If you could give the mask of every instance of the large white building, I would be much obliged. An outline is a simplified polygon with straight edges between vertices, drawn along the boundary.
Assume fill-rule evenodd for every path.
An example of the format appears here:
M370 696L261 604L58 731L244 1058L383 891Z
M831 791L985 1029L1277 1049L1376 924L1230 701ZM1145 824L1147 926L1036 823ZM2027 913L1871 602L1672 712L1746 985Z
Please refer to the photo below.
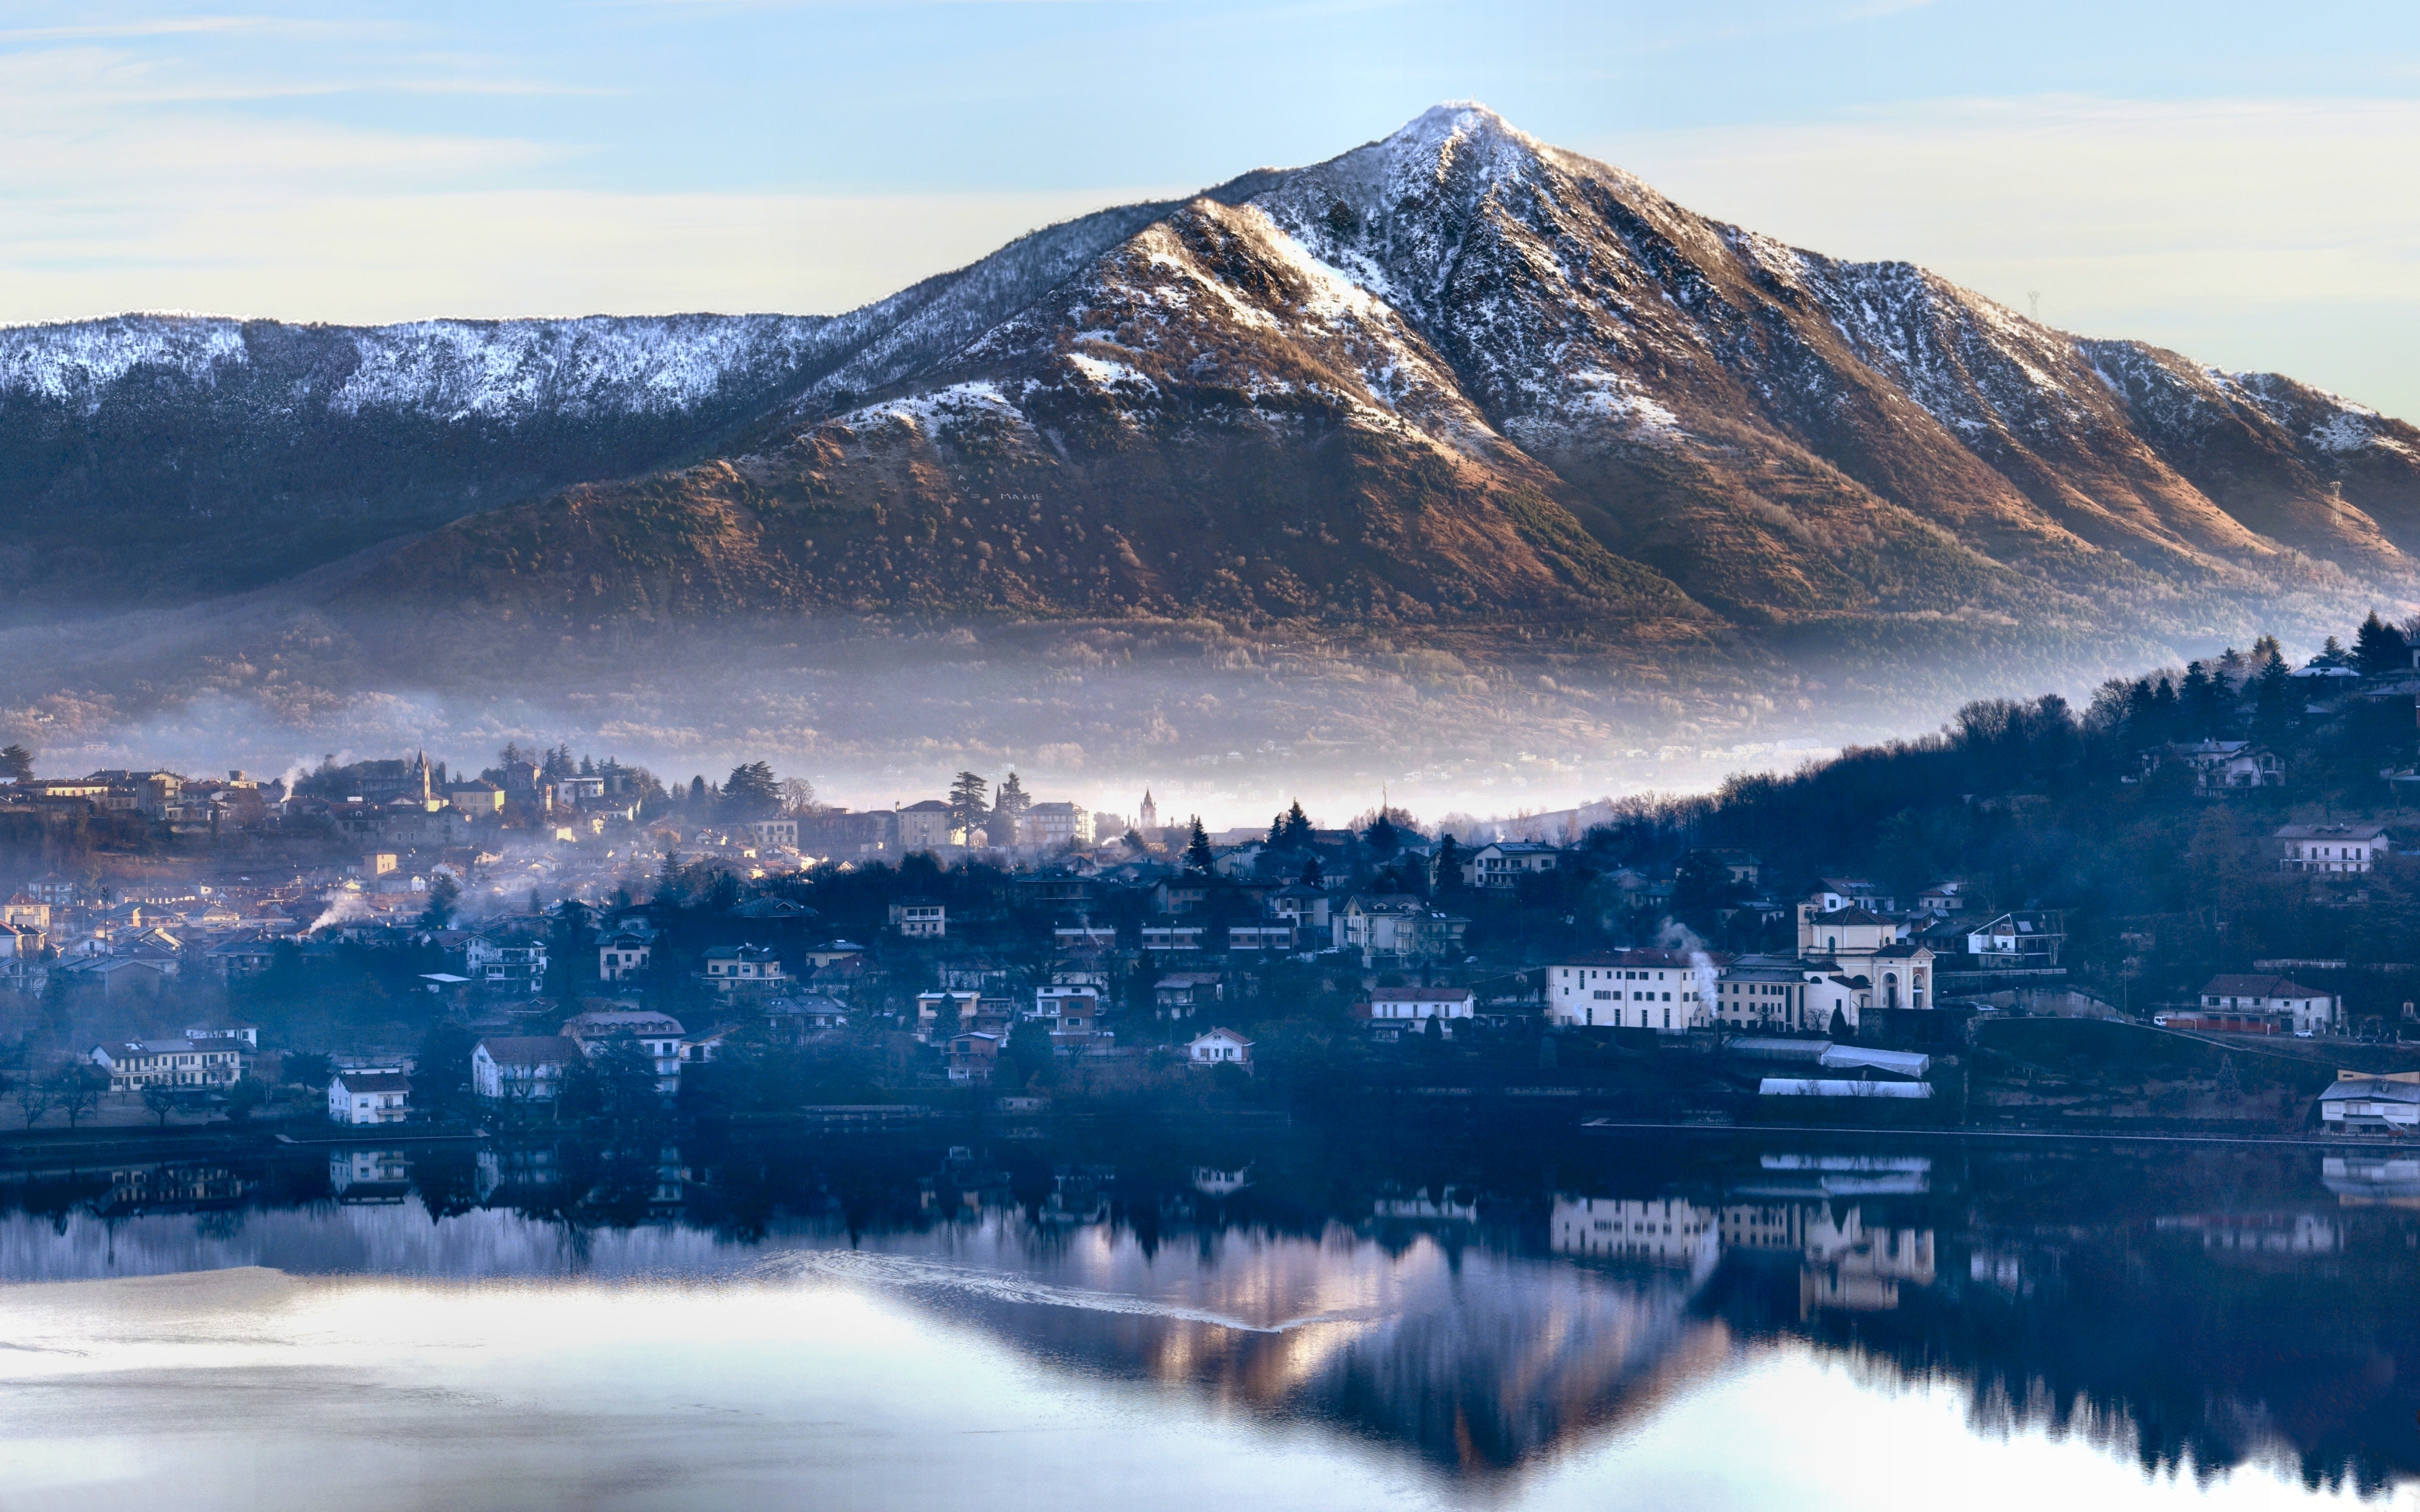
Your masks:
M1545 1019L1555 1026L1650 1028L1675 1035L1711 1023L1711 986L1720 968L1712 957L1656 949L1629 949L1575 957L1547 968Z
M2198 995L2198 1009L2203 1017L2273 1019L2303 1037L2342 1031L2342 1000L2334 995L2310 988L2283 976L2224 974L2209 979Z
M243 1075L245 1046L233 1039L177 1040L151 1041L128 1041L95 1045L88 1058L109 1073L111 1091L139 1090L147 1087L205 1088L231 1086Z
M1442 1035L1453 1034L1456 1021L1469 1021L1475 1013L1476 995L1469 987L1383 987L1371 990L1368 1011L1373 1026L1426 1032L1434 1021Z
M2392 851L2392 840L2383 826L2373 824L2333 824L2325 825L2288 825L2274 830L2273 837L2282 848L2281 869L2290 872L2363 873L2372 871L2377 859Z

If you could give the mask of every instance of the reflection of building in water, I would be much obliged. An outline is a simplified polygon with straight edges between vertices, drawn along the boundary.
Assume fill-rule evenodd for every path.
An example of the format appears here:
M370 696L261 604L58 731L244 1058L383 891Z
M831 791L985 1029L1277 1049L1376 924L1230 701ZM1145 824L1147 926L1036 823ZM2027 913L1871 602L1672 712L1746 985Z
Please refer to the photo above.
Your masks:
M1725 1250L1802 1251L1806 1248L1805 1220L1810 1210L1809 1205L1792 1202L1729 1203L1718 1211L1718 1232L1721 1245Z
M655 1181L650 1196L650 1205L660 1208L683 1205L687 1198L686 1187L690 1175L677 1146L663 1145L655 1153Z
M2012 1243L1979 1244L1969 1252L1968 1280L1975 1286L1991 1288L2013 1299L2032 1298L2055 1273L2056 1256L2040 1249Z
M1441 1188L1433 1198L1429 1188L1423 1187L1407 1196L1380 1196L1373 1201L1373 1215L1375 1220L1435 1223L1475 1224L1479 1219L1476 1194L1453 1187Z
M252 1184L225 1166L199 1165L163 1165L120 1168L111 1171L111 1190L105 1204L98 1210L105 1216L144 1211L179 1211L236 1204L244 1200Z
M1053 1188L1037 1215L1043 1223L1086 1227L1106 1222L1110 1216L1110 1187L1115 1181L1115 1167L1104 1165L1061 1165L1055 1169Z
M1249 1180L1249 1167L1227 1169L1205 1165L1194 1167L1191 1180L1192 1188L1202 1195L1217 1197L1231 1196L1248 1186Z
M1551 1221L1551 1247L1556 1253L1596 1258L1632 1261L1658 1267L1684 1270L1700 1279L1711 1272L1720 1254L1715 1211L1683 1199L1667 1197L1648 1199L1557 1196Z
M2267 1256L2304 1256L2335 1254L2343 1248L2342 1227L2334 1219L2320 1214L2268 1212L2168 1215L2154 1219L2156 1232L2196 1236L2206 1251Z
M1850 1209L1836 1214L1829 1207L1807 1218L1807 1237L1801 1272L1801 1314L1821 1310L1884 1311L1897 1308L1901 1283L1930 1286L1935 1278L1934 1235L1931 1229L1868 1227L1859 1210Z
M2322 1180L2343 1207L2374 1207L2420 1208L2420 1159L2407 1157L2388 1158L2366 1155L2330 1156L2323 1159Z
M527 1190L552 1187L560 1178L556 1152L550 1145L498 1149L483 1149L477 1155L475 1192L478 1202L485 1204L502 1190Z
M987 1214L1013 1211L1016 1205L1008 1175L977 1159L971 1146L952 1146L939 1172L920 1181L919 1209L932 1216L949 1224L973 1222Z
M1931 1161L1922 1156L1765 1154L1760 1158L1760 1176L1749 1180L1729 1184L1729 1195L1839 1198L1844 1196L1920 1196L1929 1190Z
M402 1202L413 1194L409 1158L403 1150L355 1149L335 1151L329 1156L329 1183L337 1199L348 1204Z
M1901 1282L1931 1286L1935 1276L1934 1235L1931 1229L1869 1227L1859 1207L1820 1202L1757 1201L1708 1207L1677 1196L1644 1199L1557 1196L1551 1221L1551 1246L1557 1254L1637 1262L1687 1271L1702 1281L1726 1251L1798 1257L1801 1316L1823 1309L1875 1311L1896 1308Z

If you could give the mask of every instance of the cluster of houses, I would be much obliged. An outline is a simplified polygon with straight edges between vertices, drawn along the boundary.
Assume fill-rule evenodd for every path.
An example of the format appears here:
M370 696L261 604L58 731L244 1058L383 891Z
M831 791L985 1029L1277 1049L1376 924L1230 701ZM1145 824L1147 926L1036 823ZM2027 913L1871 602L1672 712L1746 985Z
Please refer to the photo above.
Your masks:
M1962 885L1951 880L1928 889L1905 911L1877 885L1857 879L1831 879L1795 906L1796 948L1792 953L1728 953L1702 949L1638 949L1587 954L1546 965L1544 1011L1547 1023L1562 1026L1647 1029L1676 1035L1709 1028L1767 1033L1857 1032L1875 1011L1922 1011L1938 1007L1946 976L1962 992L1996 991L2065 975L2059 960L2065 929L2056 911L1983 912L1969 908Z
M165 770L105 769L72 779L29 779L0 789L0 806L68 817L90 813L132 813L159 822L177 834L225 835L271 823L327 828L349 841L423 846L469 841L474 823L517 809L554 830L597 833L607 821L635 821L639 808L635 774L611 762L582 774L549 775L540 764L507 760L499 770L502 779L446 780L423 752L396 760L365 762L346 770L349 792L329 795L289 791L283 779L260 779L232 769L223 778L194 778Z
M363 793L299 799L242 777L195 783L163 773L100 773L82 782L21 784L8 801L123 806L175 825L263 813L320 819L364 843L357 859L286 877L94 891L54 872L32 879L0 906L0 978L29 991L62 973L114 999L197 968L232 979L267 971L287 946L307 955L349 944L438 946L445 965L422 979L433 1000L479 1029L470 1079L479 1098L497 1105L552 1103L571 1067L626 1039L650 1057L664 1094L739 1033L796 1045L878 1021L912 1038L936 1081L987 1085L1020 1032L1063 1057L1124 1059L1165 1053L1196 1066L1252 1068L1252 1041L1218 1022L1250 1022L1264 967L1286 958L1360 977L1353 1011L1378 1042L1525 1020L1546 1027L1758 1036L1858 1036L1883 1017L2062 983L2065 926L2055 910L1995 910L1949 879L1903 901L1862 878L1830 878L1795 902L1761 890L1764 868L1744 850L1699 852L1729 882L1721 912L1794 927L1792 949L1746 954L1699 949L1689 940L1489 967L1471 955L1466 908L1553 883L1582 856L1546 839L1509 838L1459 846L1403 830L1383 841L1343 830L1219 836L1204 868L1180 860L1193 831L1162 825L1147 793L1135 820L1066 804L1030 804L1012 816L1022 864L996 874L988 894L892 899L874 946L829 937L800 904L761 896L732 910L766 942L719 945L676 963L692 986L678 1018L645 1006L673 966L654 904L592 909L598 997L557 1031L527 1032L555 971L559 914L538 910L532 891L593 899L655 868L661 838L614 839L637 815L620 768L549 779L535 764L513 766L504 783L441 783L425 757L364 766ZM945 861L999 837L953 824L954 806L932 799L863 814L828 809L690 830L681 855L752 880L831 860L927 852ZM2301 1034L2342 1033L2341 1001L2282 978L2220 977L2172 1027ZM101 1045L91 1053L117 1090L231 1086L258 1047L197 1028L181 1040ZM2274 831L2278 865L2297 872L2364 874L2392 849L2379 825L2288 825ZM350 1124L411 1118L411 1067L393 1058L343 1066L328 1088L329 1117ZM546 845L498 852L469 837L507 810L563 821ZM1598 884L1649 917L1672 903L1676 877L1621 870ZM910 1000L889 991L887 964L922 959L939 984ZM440 888L461 896L476 924L458 927L428 904ZM2255 785L2228 774L2240 750L2172 752ZM1001 946L1007 922L1031 929L1022 946Z

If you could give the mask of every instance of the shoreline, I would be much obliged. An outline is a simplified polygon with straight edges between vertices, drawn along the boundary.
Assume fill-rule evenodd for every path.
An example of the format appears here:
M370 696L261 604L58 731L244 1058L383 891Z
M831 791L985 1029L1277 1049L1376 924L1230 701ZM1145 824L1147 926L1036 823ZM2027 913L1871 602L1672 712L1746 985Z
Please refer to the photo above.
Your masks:
M2390 1138L2306 1135L2236 1135L2201 1133L2000 1129L1833 1124L1782 1124L1641 1123L1594 1119L1582 1121L1580 1129L1589 1134L1670 1133L1725 1135L1742 1134L1763 1134L1885 1136L1898 1139L2012 1140L2086 1143L2148 1143L2310 1148L2343 1150L2407 1150L2420 1156L2420 1143Z

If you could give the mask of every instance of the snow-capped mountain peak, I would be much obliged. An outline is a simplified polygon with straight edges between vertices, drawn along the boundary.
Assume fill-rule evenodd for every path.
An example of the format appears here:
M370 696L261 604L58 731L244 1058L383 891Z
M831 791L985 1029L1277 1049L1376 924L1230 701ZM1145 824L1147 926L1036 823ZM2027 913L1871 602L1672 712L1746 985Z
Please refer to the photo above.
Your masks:
M1456 101L1319 164L1250 173L1189 202L1117 207L1032 234L981 260L838 317L693 316L326 327L155 316L0 331L0 480L76 544L96 506L152 519L163 501L221 522L264 509L325 549L357 547L564 486L727 454L731 464L696 484L710 497L736 477L771 500L800 488L825 512L913 497L950 512L1005 494L953 469L1058 466L1019 485L1042 501L1079 472L1108 500L1180 499L1197 525L1234 501L1202 480L1233 466L1341 544L1351 532L1318 489L1342 488L1389 519L1423 518L1435 549L1496 606L1679 594L1743 617L2056 612L2087 620L2112 603L2194 603L2215 585L2240 602L2302 591L2300 561L2349 581L2420 582L2420 432L2286 378L2216 375L2170 352L2056 332L1906 262L1846 262L1692 213L1624 171L1532 139L1481 104ZM1180 543L1101 564L1083 602L1189 609L1164 579ZM1404 555L1355 592L1391 613L1445 614L1454 594ZM1016 591L918 579L915 592L1032 606L1071 601L1025 576ZM1219 590L1258 613L1318 597L1294 575ZM836 525L783 547L776 577L852 538ZM897 433L926 451L905 475L876 439ZM881 573L873 543L857 541L848 574ZM1259 571L1249 549L1225 552L1232 575ZM1324 471L1340 447L1361 471Z

